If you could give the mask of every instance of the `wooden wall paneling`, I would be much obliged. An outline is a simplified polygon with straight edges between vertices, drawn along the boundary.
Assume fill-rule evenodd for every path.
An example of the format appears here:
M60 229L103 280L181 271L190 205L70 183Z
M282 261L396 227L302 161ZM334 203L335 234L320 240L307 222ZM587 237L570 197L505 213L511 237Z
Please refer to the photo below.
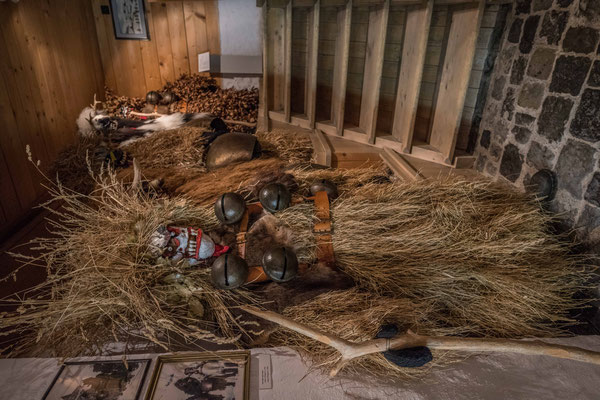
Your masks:
M15 156L25 159L25 146L29 145L35 159L39 159L46 166L50 161L50 155L58 150L59 139L53 135L41 135L47 126L44 114L52 116L57 123L54 127L63 128L65 124L60 124L61 120L56 105L48 95L55 93L57 99L62 93L53 91L49 86L52 82L38 81L36 73L44 60L39 58L38 48L45 48L38 45L38 40L43 37L39 25L33 23L32 18L23 15L23 7L28 4L16 8L2 29L6 54L1 66L7 95L7 107L12 110L16 126L14 131L9 131L9 135L19 136L14 140L20 140L21 147L16 150ZM37 194L42 193L39 184L41 178L33 166L27 163L22 173L30 172L35 185L34 189ZM40 91L43 95L39 96Z
M402 53L401 66L399 77L392 131L392 136L401 142L402 150L409 153L411 148L423 73L433 7L433 0L428 0L426 4L407 9L407 13L405 29L406 34Z
M15 216L21 215L22 209L17 196L16 188L9 171L9 167L4 156L0 142L0 224L5 225L12 221ZM0 120L2 117L0 114Z
M95 36L88 37L87 34L90 21L85 18L89 13L89 3L79 2L73 3L68 0L63 0L62 4L53 2L42 2L40 14L45 18L44 26L48 27L51 53L56 72L55 86L56 92L61 93L63 103L59 106L60 112L66 119L65 131L61 134L55 135L58 140L58 147L57 152L76 140L75 118L84 107L93 102L93 93L104 86L102 82L96 82L97 69L101 64L97 57L99 50ZM52 160L59 153L51 154ZM97 65L92 62L97 59ZM47 65L41 65L44 70ZM35 9L28 12L34 13Z
M81 8L81 12L84 18L80 18L80 24L83 30L87 30L87 36L89 40L93 45L94 50L88 60L90 67L94 72L95 80L95 86L93 90L97 95L99 99L103 99L105 82L102 59L100 52L99 41L95 26L95 18L92 7L91 7L85 2L78 2L79 7Z
M451 14L448 10L448 5L439 5L434 1L434 7L431 19L430 29L425 58L425 61L419 98L416 119L413 134L413 144L428 142L433 112L433 99L435 96L436 88L439 84L439 78L441 78L441 63L443 50L446 46L446 36L449 31Z
M53 61L52 47L49 42L51 38L38 9L35 4L28 2L16 8L12 14L11 23L3 28L6 46L9 57L4 59L14 68L13 80L9 78L5 81L19 130L19 134L24 142L22 148L17 154L24 157L24 149L26 144L30 144L34 158L39 159L44 164L49 163L52 155L57 153L60 148L61 140L60 135L51 134L69 127L63 112L65 101L60 84L56 79L58 72ZM34 182L41 182L33 168L29 170L34 175ZM42 131L47 129L50 134L42 135ZM37 117L29 111L38 110ZM11 78L11 73L6 70L6 76ZM40 194L40 189L36 187L36 192Z
M185 27L189 58L189 64L190 72L194 73L198 72L198 59L197 55L208 51L208 41L206 25L206 11L203 1L183 1L183 8L185 23Z
M262 6L262 39L263 67L262 90L262 97L261 95L263 114L263 129L270 132L269 113L270 106L269 97L269 57L269 48L268 44L269 38L268 21L269 11L268 2L265 2Z
M285 10L281 8L275 8L271 7L269 11L268 19L269 39L268 43L269 49L270 77L272 85L271 104L269 111L274 111L283 112L285 100L286 74L285 33Z
M292 89L291 85L292 73L292 31L293 19L292 0L289 0L285 10L285 32L284 37L285 55L285 69L284 92L284 107L285 121L290 123L291 113L291 95Z
M383 65L385 42L390 3L389 0L385 0L383 4L370 9L369 16L369 23L367 43L367 56L365 62L365 68L360 111L360 119L359 128L366 134L368 143L375 144L376 123L378 108L382 69Z
M352 0L348 0L344 7L338 10L337 17L337 35L334 66L331 109L331 119L336 129L337 135L342 136L344 127L344 118L347 78L348 74L349 51L351 22L352 18Z
M114 35L111 31L107 31L104 19L106 16L101 13L101 4L103 4L103 0L91 0L91 6L94 17L94 22L99 48L106 86L113 89L117 88L114 68L113 66L110 42L111 37L108 35Z
M206 23L208 43L209 51L213 54L221 54L220 43L219 25L218 2L217 0L206 0L204 1L206 13Z
M381 77L380 92L378 103L378 110L376 122L376 135L375 144L381 138L392 139L391 133L392 133L393 118L396 101L396 97L404 40L404 29L406 22L406 7L401 5L396 5L390 2L390 8L387 26Z
M171 44L167 11L166 4L162 3L152 3L151 5L154 24L155 38L157 50L159 67L161 79L161 83L164 85L168 82L174 81L176 77L174 63L172 56Z
M353 2L351 21L348 70L346 81L346 85L344 117L344 124L347 125L357 127L360 121L360 106L361 102L365 63L366 56L369 16L369 8L365 6L357 7L354 1Z
M102 21L104 24L104 28L107 34L111 60L115 74L115 87L113 89L119 94L131 96L138 94L138 88L133 87L130 77L131 72L127 52L128 41L116 40L114 36L114 31L112 19L112 15L102 14ZM109 0L100 0L100 5L109 6Z
M11 104L9 96L8 89L4 83L8 80L3 70L3 76L0 80L0 120L2 124L3 134L0 134L0 148L3 154L7 167L8 173L14 183L14 190L19 203L18 209L13 202L7 203L2 202L6 215L19 215L32 206L33 200L37 198L38 184L38 180L34 180L33 167L29 162L25 154L26 137L20 135ZM1 49L0 54L5 52ZM2 27L7 27L3 23Z
M335 7L324 7L320 7L319 36L317 78L316 117L316 122L315 126L326 126L325 131L329 130L331 132L334 128L331 121L331 104L333 84L334 62L337 39L337 15L338 9Z
M171 2L166 4L166 8L168 21L172 55L174 68L175 78L190 72L190 67L188 53L188 48L185 25L183 3L181 2Z
M453 10L452 20L439 90L435 108L431 132L430 144L442 154L447 164L451 164L453 159L456 141L467 90L471 70L475 53L476 41L482 17L485 2L481 0L476 7L468 6L460 6Z
M40 184L42 177L34 165L27 160L25 149L28 144L34 161L40 160L42 170L47 169L58 153L68 144L73 142L76 134L75 120L81 109L90 103L94 93L102 92L105 79L102 69L100 51L94 20L94 11L89 2L71 2L64 0L50 3L46 0L32 0L26 2L0 3L0 111L0 123L4 130L0 138L0 197L0 205L3 223L0 232L5 234L41 200L46 196L46 191Z
M146 0L146 17L150 39L149 41L128 40L117 40L114 35L112 16L100 13L100 5L109 5L109 0L90 0L92 4L106 84L118 94L123 95L141 97L151 90L159 89L168 82L172 82L183 74L198 72L198 54L209 51L213 54L220 54L220 41L217 0L192 1L194 0L159 2ZM221 77L214 75L219 85Z
M148 29L150 40L143 40L139 41L141 60L144 72L145 86L145 92L153 90L159 90L163 85L159 63L159 59L155 37L156 33L154 29L154 17L152 12L152 8L150 4L146 4L146 9ZM196 67L197 65L197 58L196 60Z
M293 95L291 99L291 113L301 115L305 114L304 104L305 106L306 72L307 58L306 54L307 46L307 38L308 8L294 8L292 14L292 69L291 84Z
M309 127L314 129L316 114L317 77L318 59L319 31L319 26L320 0L316 0L308 15L307 53L305 91L305 111Z

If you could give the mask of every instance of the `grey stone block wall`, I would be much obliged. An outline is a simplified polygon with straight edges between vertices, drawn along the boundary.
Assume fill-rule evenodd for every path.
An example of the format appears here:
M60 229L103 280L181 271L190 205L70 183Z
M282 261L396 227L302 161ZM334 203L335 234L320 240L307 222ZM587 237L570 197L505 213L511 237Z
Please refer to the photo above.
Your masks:
M522 189L532 175L541 168L549 168L557 173L559 186L556 198L551 205L552 210L561 214L568 226L576 228L581 238L600 251L600 0L516 0L508 17L481 121L475 153L477 160L475 166L481 172L498 180L507 181Z

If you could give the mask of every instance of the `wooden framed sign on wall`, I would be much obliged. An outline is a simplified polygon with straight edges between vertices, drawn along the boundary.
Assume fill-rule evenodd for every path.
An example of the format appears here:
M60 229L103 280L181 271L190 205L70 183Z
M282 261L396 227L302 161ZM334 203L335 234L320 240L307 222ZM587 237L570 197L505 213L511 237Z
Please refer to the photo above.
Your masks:
M144 0L110 0L114 31L116 39L143 40L149 40L149 36L148 27L144 5Z

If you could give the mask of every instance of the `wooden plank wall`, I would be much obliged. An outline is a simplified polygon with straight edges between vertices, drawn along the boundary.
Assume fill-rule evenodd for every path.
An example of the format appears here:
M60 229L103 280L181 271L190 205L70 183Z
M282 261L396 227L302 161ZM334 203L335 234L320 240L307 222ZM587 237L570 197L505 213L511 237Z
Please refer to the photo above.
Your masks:
M377 118L377 128L378 134L382 132L390 135L391 131L394 113L398 79L400 67L400 61L404 39L405 11L405 7L396 5L391 5L390 10L386 35L385 46L379 102L379 110Z
M198 68L197 54L208 51L212 54L220 54L220 47L217 0L156 2L146 3L147 20L150 37L150 41L119 40L115 39L112 20L112 15L101 14L101 6L108 6L110 0L90 0L94 16L95 24L107 86L121 95L143 97L148 91L159 89L165 84L178 78L181 74L197 72Z
M305 92L305 76L307 56L308 8L303 7L293 9L292 20L292 67L291 90L293 94L291 97L291 110L292 114L304 114Z
M431 127L433 106L441 76L440 72L449 28L450 6L441 3L433 8L420 90L414 136L417 142L428 142ZM405 32L406 7L391 3L386 39L377 124L377 136L391 134L399 72ZM347 85L344 119L347 125L359 126L367 40L369 7L364 5L353 7L350 38ZM317 121L330 121L329 107L333 83L337 22L334 14L344 7L326 6L321 11L318 74L317 103ZM497 13L499 9L499 5L487 5L485 11L478 36L475 57L472 68L456 148L465 151L481 79L489 41L494 27ZM294 28L294 40L292 46L293 58L292 105L298 97L298 104L291 107L295 113L304 113L302 105L304 97L304 78L306 54L306 8L293 8Z
M339 7L322 7L320 15L320 26L318 56L317 95L317 102L316 121L326 121L331 119L331 100L333 84L333 76L336 46L336 40L338 32L337 17Z
M0 138L0 237L10 231L16 223L24 218L46 193L40 185L41 177L32 164L28 162L25 152L26 145L30 145L34 160L40 160L42 170L47 167L64 147L74 142L76 135L75 121L81 109L92 102L94 93L103 93L104 78L91 8L87 2L71 0L29 0L17 2L0 2L0 125L3 129Z
M353 7L352 11L349 54L347 83L344 119L347 124L358 126L360 121L360 107L361 103L365 62L367 43L369 12L369 6Z

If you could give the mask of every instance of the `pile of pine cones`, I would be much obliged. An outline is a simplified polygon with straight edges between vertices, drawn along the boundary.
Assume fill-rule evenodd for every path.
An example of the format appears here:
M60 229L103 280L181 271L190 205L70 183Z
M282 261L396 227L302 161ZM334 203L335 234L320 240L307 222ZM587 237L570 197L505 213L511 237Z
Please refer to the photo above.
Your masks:
M104 110L111 116L120 117L124 117L123 112L125 107L129 111L135 111L140 112L143 108L145 104L145 100L137 98L132 98L124 96L118 96L110 89L105 87L105 99L106 99L103 103Z
M168 82L158 93L170 92L174 94L178 100L174 108L192 113L199 112L209 112L222 119L252 122L256 122L258 115L258 89L247 90L221 89L213 78L196 74L189 75L185 74L173 82ZM122 117L121 111L123 107L127 107L129 111L142 111L145 105L145 100L141 99L115 95L110 89L106 88L104 108L110 115Z
M213 78L204 76L198 74L188 75L184 75L172 83L168 83L163 89L163 91L169 91L175 94L179 100L187 102L187 112L209 112L222 119L243 121L250 122L256 122L258 114L258 89L247 90L225 89L221 89Z

